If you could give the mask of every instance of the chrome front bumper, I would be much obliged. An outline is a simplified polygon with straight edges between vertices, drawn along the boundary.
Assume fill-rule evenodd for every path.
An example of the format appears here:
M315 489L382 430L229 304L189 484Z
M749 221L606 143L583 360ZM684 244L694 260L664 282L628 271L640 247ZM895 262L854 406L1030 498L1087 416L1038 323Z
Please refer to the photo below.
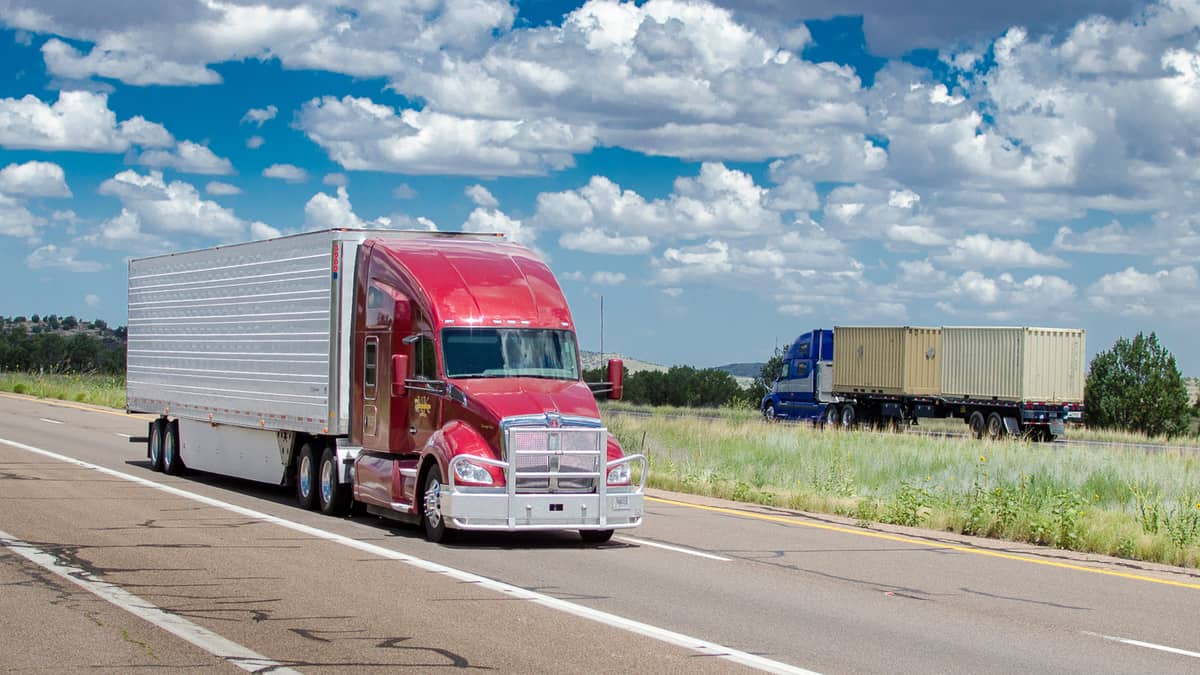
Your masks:
M644 490L648 465L643 455L631 455L607 463L604 471L595 473L597 491L589 493L540 493L518 492L513 467L507 462L472 456L459 456L450 461L448 483L441 488L440 510L451 526L457 529L514 531L531 530L608 530L632 528L641 524L644 510ZM466 461L504 468L506 479L505 487L456 486L454 465ZM642 469L638 485L606 486L608 472L618 465L640 461ZM583 478L584 474L571 474Z

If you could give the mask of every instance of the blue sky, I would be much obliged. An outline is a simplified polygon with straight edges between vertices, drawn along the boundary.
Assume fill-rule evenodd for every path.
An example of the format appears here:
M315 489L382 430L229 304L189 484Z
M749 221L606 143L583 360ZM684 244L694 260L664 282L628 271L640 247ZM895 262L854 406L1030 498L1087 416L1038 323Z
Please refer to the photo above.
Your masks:
M1086 328L1090 354L1139 331L1156 331L1188 375L1200 375L1200 274L1200 120L1200 0L1012 2L893 2L889 0L590 0L421 0L387 3L304 0L214 0L132 5L114 0L0 0L0 285L0 315L58 314L125 322L126 261L131 257L330 227L375 227L503 232L544 255L565 288L585 349L600 349L600 297L604 296L604 349L659 363L704 366L762 359L803 330L837 324L1042 325Z

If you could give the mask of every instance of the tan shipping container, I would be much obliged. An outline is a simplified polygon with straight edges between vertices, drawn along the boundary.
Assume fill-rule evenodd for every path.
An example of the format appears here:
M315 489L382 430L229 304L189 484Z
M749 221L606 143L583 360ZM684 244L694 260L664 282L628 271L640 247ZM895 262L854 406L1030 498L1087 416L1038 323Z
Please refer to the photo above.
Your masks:
M943 358L941 376L941 394L948 398L1044 402L1082 402L1084 389L1085 330L1079 329L1017 327L942 327Z
M834 360L833 391L897 395L932 396L938 393L940 385L940 328L913 327L840 326L834 329Z

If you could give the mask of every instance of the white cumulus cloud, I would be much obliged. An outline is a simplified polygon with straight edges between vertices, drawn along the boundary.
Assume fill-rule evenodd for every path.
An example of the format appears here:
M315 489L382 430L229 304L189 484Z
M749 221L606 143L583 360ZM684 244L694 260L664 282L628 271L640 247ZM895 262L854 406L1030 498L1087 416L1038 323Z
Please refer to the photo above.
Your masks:
M107 107L107 94L84 91L61 91L53 104L48 104L31 94L19 99L8 98L0 99L0 146L15 149L58 150L122 153L134 144L155 148L169 143L170 134L160 125L136 116L118 123L115 113Z
M171 150L150 150L142 153L137 159L137 164L157 168L171 168L181 172L209 175L229 175L235 172L230 160L218 156L206 146L184 140Z
M281 163L269 165L261 174L265 177L283 180L290 183L298 183L307 181L308 177L308 173L305 169L291 164Z
M72 197L71 192L65 180L65 174L61 166L55 163L40 161L30 161L22 164L10 164L0 171L0 192L11 196L32 197Z

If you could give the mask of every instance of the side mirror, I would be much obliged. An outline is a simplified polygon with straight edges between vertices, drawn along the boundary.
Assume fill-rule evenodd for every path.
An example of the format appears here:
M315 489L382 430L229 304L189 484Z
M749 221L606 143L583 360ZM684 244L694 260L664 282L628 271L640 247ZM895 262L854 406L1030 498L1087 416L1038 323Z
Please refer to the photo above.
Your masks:
M608 377L607 377L610 387L607 396L608 400L619 400L622 398L623 384L623 361L619 359L610 359L607 365Z
M392 370L391 374L392 390L392 397L396 398L406 396L406 387L405 382L408 370L408 355L396 354L392 356Z

